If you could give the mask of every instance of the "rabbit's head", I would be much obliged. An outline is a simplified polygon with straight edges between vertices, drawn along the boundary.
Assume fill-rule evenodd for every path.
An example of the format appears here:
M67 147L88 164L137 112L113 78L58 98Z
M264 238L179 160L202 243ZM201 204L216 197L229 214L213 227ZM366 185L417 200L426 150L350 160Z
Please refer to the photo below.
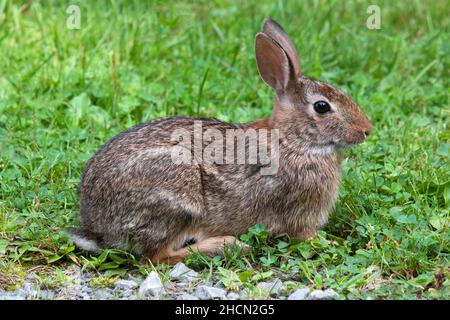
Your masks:
M263 80L276 91L275 105L271 120L273 126L277 127L286 136L293 137L297 136L303 140L302 144L315 148L345 147L363 142L372 130L371 123L357 104L346 94L341 90L325 83L303 76L301 72L300 63L294 45L282 28L275 22L267 19L264 23L263 32L257 34L255 44L256 58L259 72Z

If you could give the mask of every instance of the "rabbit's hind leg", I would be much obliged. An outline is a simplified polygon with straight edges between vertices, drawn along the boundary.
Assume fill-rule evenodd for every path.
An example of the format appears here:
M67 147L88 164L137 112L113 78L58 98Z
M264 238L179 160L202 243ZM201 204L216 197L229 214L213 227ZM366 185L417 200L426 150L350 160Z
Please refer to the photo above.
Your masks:
M155 264L158 263L164 263L175 264L183 260L193 252L200 252L205 254L209 256L213 256L223 254L224 246L227 245L231 246L235 245L237 241L235 237L231 236L218 236L204 239L200 241L177 250L175 250L170 246L167 247L151 257L150 258L151 262Z

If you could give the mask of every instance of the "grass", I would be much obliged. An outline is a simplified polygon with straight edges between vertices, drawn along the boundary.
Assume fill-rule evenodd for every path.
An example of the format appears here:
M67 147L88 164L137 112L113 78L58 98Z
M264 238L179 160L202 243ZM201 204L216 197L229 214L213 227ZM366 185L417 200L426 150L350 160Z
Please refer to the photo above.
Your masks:
M30 269L45 268L61 269L72 263L103 271L107 277L120 276L127 272L148 272L151 267L140 265L131 254L108 250L97 256L75 251L73 245L63 234L64 229L78 224L78 185L84 164L103 143L127 127L162 116L187 115L215 117L225 121L242 122L269 116L272 106L272 93L258 77L253 50L254 37L265 17L271 17L283 24L297 45L304 73L343 88L361 105L373 123L374 131L366 143L347 152L338 204L329 223L314 240L304 242L280 236L270 241L263 226L257 225L241 238L253 247L247 255L229 250L224 258L208 258L194 253L186 263L202 272L203 279L215 279L231 289L246 288L252 296L264 296L254 288L258 280L279 277L293 288L307 285L318 288L333 288L344 298L449 299L450 132L448 128L450 63L449 3L445 0L396 2L388 1L290 1L200 1L196 2L154 1L149 4L139 1L108 1L80 2L81 27L78 31L66 28L68 1L0 1L0 246L0 288L15 287ZM366 29L367 6L376 3L381 7L381 30ZM169 266L161 265L156 268L165 276Z

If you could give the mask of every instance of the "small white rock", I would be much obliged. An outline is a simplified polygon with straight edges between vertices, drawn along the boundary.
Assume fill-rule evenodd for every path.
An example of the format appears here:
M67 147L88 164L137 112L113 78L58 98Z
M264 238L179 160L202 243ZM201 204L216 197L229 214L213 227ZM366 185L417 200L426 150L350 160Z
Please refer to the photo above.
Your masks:
M309 294L308 298L306 299L311 300L332 300L337 299L339 295L333 290L332 289L328 289L326 290L315 290Z
M258 287L261 291L269 293L271 295L279 295L283 285L280 279L279 280L278 278L273 281L269 282L261 282L257 284L257 289Z
M127 297L131 296L134 292L134 291L130 289L125 289L127 290L122 291L122 295L123 297Z
M152 271L148 276L142 283L139 289L139 296L143 297L146 296L159 297L160 295L165 293L165 290L163 285L157 273L158 272Z
M181 282L189 282L193 280L194 280L194 278L198 277L198 273L195 271L187 267L184 263L180 262L173 267L174 268L170 271L169 275L171 278L179 280Z
M240 299L240 295L239 294L234 292L230 292L230 294L229 292L226 298L229 300L238 300Z
M55 296L54 292L47 290L41 290L39 293L39 298L43 300L53 300Z
M296 291L289 295L288 300L304 300L308 297L310 293L310 289L308 288L304 288L300 289L297 289Z
M111 292L107 289L97 289L99 290L94 291L94 295L95 299L100 300L106 300L112 298ZM82 295L85 296L89 297L90 296L86 294Z
M3 291L0 290L0 300L25 300L25 297L12 293Z
M133 289L138 287L138 283L132 280L120 280L114 283L114 284L116 288L125 289Z
M203 285L201 285L196 288L195 292L195 296L202 300L206 300L218 298L223 299L227 298L226 297L226 290L219 288Z
M251 291L247 288L244 288L240 293L240 297L242 300L246 300L250 299L251 295Z
M183 294L181 295L176 297L176 300L199 300L199 298L193 295L189 294Z

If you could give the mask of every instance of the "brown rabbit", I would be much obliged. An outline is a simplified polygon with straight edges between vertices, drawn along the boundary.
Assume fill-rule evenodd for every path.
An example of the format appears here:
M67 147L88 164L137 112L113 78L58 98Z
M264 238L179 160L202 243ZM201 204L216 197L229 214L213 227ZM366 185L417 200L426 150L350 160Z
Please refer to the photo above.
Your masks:
M82 249L94 251L107 247L133 250L154 262L176 263L190 254L190 248L212 255L220 252L225 244L235 244L235 237L257 223L263 223L272 234L284 233L306 239L314 236L317 229L326 223L337 196L341 170L340 149L362 143L371 131L371 123L355 102L341 90L302 75L295 47L282 28L273 20L265 20L262 32L256 35L256 60L261 77L276 92L272 117L245 124L230 124L212 119L198 119L187 117L176 117L161 119L138 125L119 134L99 150L87 164L80 185L80 210L82 229L71 233L72 240ZM262 169L269 166L259 158L254 163L226 163L201 161L195 151L205 151L208 144L203 140L196 146L194 126L201 122L201 133L205 134L209 129L226 135L227 130L238 129L245 134L251 130L269 132L266 142L270 161L278 161L277 170L271 174L263 174ZM195 154L193 162L174 161L172 150L182 142L173 140L173 133L178 130L189 133L188 142L194 144L194 151L182 147L188 156ZM245 156L249 157L250 144L256 142L250 138L245 141ZM268 140L277 142L275 146L267 144ZM243 152L233 148L232 155Z

